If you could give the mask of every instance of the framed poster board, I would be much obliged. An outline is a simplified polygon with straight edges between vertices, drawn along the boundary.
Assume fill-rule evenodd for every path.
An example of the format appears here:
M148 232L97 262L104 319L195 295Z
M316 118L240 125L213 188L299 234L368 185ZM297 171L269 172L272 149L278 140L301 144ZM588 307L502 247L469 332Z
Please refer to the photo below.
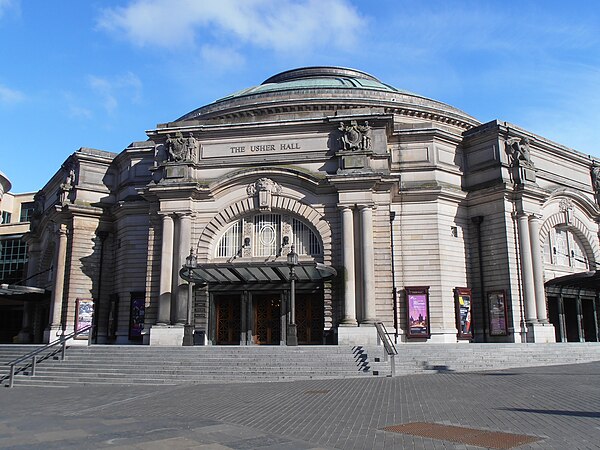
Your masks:
M418 338L430 338L429 308L429 297L428 293L429 287L405 287L408 324L407 329L407 337Z
M91 326L93 321L94 305L93 299L77 298L76 303L75 331L78 331L88 326ZM88 339L89 337L90 330L85 332L78 335L75 339Z
M457 337L460 339L470 339L473 337L472 322L472 294L470 288L462 288L458 287L454 289L455 299L455 307L457 327L458 332Z
M130 310L129 340L142 340L142 332L144 327L145 311L145 294L142 292L139 293L131 293Z
M491 291L487 293L488 308L489 316L489 334L492 336L506 336L508 333L507 307L505 293L502 289L497 291Z

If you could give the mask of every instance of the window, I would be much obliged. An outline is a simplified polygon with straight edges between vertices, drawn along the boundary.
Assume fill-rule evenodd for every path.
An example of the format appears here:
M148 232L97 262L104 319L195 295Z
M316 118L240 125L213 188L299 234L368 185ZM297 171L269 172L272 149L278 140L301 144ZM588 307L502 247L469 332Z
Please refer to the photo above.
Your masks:
M251 254L257 257L280 256L285 247L291 244L295 245L295 251L300 255L309 255L314 257L322 255L322 247L318 236L309 225L298 219L279 214L257 214L237 221L231 224L218 241L215 252L216 258L228 258L242 256L242 249L246 248L251 249ZM251 255L243 251L246 256Z
M3 224L9 224L11 221L11 213L7 211L2 211L1 219L0 223Z
M241 249L242 226L242 222L243 221L239 220L232 225L231 225L221 238L218 244L217 248L216 257L231 257L235 256L239 253Z
M543 246L544 256L544 263L559 267L573 269L581 271L587 270L589 266L588 261L582 242L570 229L562 227L558 227L551 230L547 236Z
M255 256L273 256L277 255L281 247L281 216L276 214L261 214L254 217L254 228Z
M27 244L19 238L10 238L0 240L0 283L12 284L16 282L21 281L24 277L24 267L27 260Z
M31 217L33 214L35 207L35 206L33 202L29 202L27 203L22 203L21 206L20 218L19 222L30 222Z

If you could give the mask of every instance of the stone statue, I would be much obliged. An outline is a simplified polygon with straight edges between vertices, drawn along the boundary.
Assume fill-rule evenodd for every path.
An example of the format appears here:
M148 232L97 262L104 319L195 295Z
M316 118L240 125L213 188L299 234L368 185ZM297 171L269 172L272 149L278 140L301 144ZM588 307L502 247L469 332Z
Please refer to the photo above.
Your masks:
M340 122L340 125L338 129L341 133L341 149L344 150L354 151L359 150L369 150L371 147L371 128L366 120L365 126L359 126L356 120L352 120L349 126L345 126L344 122Z
M596 201L596 202L600 207L600 166L595 163L597 162L594 161L591 168L590 172L591 174L592 186L594 190Z
M197 162L198 153L197 155L198 147L198 143L191 132L190 132L185 142L186 146L186 156L185 154L186 159L193 162Z
M511 165L514 167L523 167L533 169L535 168L530 156L530 143L527 137L521 138L511 138L506 141L506 145L507 151L512 158Z
M170 134L167 134L166 144L167 153L168 157L168 161L179 162L184 160L186 155L186 141L183 137L181 132L177 131L173 139Z

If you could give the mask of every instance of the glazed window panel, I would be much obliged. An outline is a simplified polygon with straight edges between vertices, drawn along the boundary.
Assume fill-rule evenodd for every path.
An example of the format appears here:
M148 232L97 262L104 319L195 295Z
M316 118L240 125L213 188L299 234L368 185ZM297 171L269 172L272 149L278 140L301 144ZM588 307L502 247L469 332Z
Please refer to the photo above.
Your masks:
M242 221L240 220L231 225L229 229L225 232L219 241L217 247L216 257L232 257L237 255L241 248L242 242Z
M254 256L273 256L278 254L281 246L281 216L277 214L262 214L254 217Z
M24 278L24 267L27 260L27 244L19 238L0 239L0 282L10 284L20 281Z
M322 255L322 247L316 234L303 222L294 218L292 221L293 242L296 252L301 255L319 256Z
M586 270L588 267L588 263L586 255L583 246L581 242L576 236L569 232L570 244L570 253L571 257L572 265L575 269L582 270Z

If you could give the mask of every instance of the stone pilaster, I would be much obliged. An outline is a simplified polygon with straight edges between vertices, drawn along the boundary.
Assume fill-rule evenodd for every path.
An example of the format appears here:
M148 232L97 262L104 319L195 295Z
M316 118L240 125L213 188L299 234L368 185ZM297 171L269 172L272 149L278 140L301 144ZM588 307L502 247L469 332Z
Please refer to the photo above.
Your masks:
M62 314L62 309L64 290L65 274L67 247L67 226L61 223L58 228L58 239L54 262L54 282L51 300L51 320L48 328L49 332L46 337L47 342L52 341L53 334L56 335L62 328L61 318Z
M190 213L178 213L179 220L178 235L179 245L177 249L177 256L175 260L178 264L173 269L178 281L176 301L176 313L175 322L182 325L186 323L187 315L187 304L188 300L187 285L179 276L179 271L185 263L186 258L189 254L191 245L191 229L192 217Z
M373 237L373 207L370 205L360 205L361 231L362 268L363 282L363 316L361 322L363 324L373 324L376 319L375 296L375 273L374 260Z
M540 240L540 217L534 214L529 217L529 227L533 275L534 285L537 320L541 323L548 323L547 314L543 270L542 252L539 244Z
M344 316L341 325L350 326L357 326L356 313L356 297L355 293L356 289L354 255L354 242L353 211L348 205L341 206L342 224L342 242L344 289Z
M537 318L535 296L535 291L531 253L531 244L529 228L529 216L525 213L519 213L518 218L519 250L520 254L523 295L525 303L525 319L528 324L537 323Z
M172 286L173 252L174 224L173 219L170 215L164 214L163 219L160 276L159 299L158 324L168 325L172 322L170 317L171 309Z

